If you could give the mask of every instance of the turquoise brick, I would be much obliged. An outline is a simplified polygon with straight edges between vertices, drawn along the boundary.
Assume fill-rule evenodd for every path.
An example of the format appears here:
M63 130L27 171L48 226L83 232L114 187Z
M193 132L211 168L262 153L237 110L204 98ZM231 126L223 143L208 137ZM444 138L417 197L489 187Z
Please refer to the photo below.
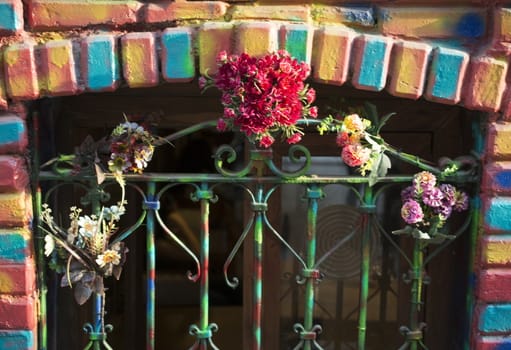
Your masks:
M295 58L299 61L310 63L311 42L310 39L311 31L310 27L302 25L288 25L282 28L283 43L281 43L281 48L289 52L291 56Z
M492 304L484 307L481 312L479 320L479 330L486 333L507 332L511 331L511 304Z
M9 118L1 119L0 117L0 146L8 144L17 143L21 141L22 139L26 137L26 130L25 125L22 119L18 118Z
M375 91L379 91L383 89L386 83L391 45L391 42L382 38L373 38L365 37L361 39L364 41L359 47L356 54L360 56L360 60L357 67L358 75L356 75L353 82L356 87L363 89L367 89Z
M86 42L86 74L87 87L91 90L95 91L108 90L115 88L120 76L119 65L114 40L111 36L105 36L103 37L97 36Z
M12 232L14 233L0 233L0 263L22 263L26 260L29 250L28 246L29 242L22 233Z
M0 331L0 349L5 350L30 350L35 348L34 337L34 332L26 330L20 330L18 331Z
M503 230L511 230L511 215L508 214L511 213L511 197L497 197L491 199L485 216L486 222L490 229Z
M467 54L461 51L444 48L438 48L435 53L432 64L431 71L432 79L431 96L435 98L450 100L454 100L459 94L459 82L463 77L464 69L467 59Z
M195 65L193 53L192 38L192 34L190 30L186 29L175 29L171 28L164 31L161 38L162 48L162 73L165 80L192 80L195 75Z
M0 30L13 31L17 31L21 29L23 25L18 13L17 14L16 8L12 2L0 2Z

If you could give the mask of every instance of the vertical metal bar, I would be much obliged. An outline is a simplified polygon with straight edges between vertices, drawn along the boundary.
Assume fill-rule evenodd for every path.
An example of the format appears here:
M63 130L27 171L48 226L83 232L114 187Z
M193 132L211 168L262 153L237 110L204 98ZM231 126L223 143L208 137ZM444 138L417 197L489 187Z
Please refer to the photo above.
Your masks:
M263 243L263 213L260 208L256 208L257 212L256 213L254 229L254 262L253 285L254 290L253 293L253 335L254 339L253 348L255 350L261 350L261 341L262 337L261 333L262 313L262 296L263 284L262 277ZM256 195L256 200L257 204L263 203L263 189L261 184L257 184Z
M370 237L371 229L369 222L370 211L373 207L373 195L371 186L364 185L362 189L364 191L363 195L364 202L362 206L363 211L362 218L363 222L362 227L361 252L362 260L361 260L359 308L358 337L358 350L364 350L366 347L366 335L367 315L367 311L369 287L370 253Z
M423 255L422 245L419 239L414 240L412 275L411 298L410 321L410 331L417 334L421 333L419 326L419 313L421 308L422 290L422 277ZM423 337L409 337L410 341L409 345L411 350L417 350L418 343Z
M209 229L209 200L209 196L200 196L201 224L201 254L200 258L201 268L200 293L200 329L205 332L209 327L209 246L210 242ZM199 348L200 350L207 349L207 339L204 340ZM205 190L204 186L208 185L203 183L203 190Z
M155 343L155 268L156 264L155 255L154 223L155 217L154 212L156 205L151 207L146 207L147 212L146 223L146 250L147 254L146 267L147 272L146 291L147 304L146 315L146 349L150 350L154 349ZM155 182L149 182L147 185L147 198L149 202L155 202L155 193L156 189Z
M472 217L471 222L469 244L470 244L469 248L468 267L469 267L468 276L469 280L467 286L466 309L466 324L463 336L464 336L464 350L470 350L470 333L472 318L474 303L474 292L475 274L474 267L479 230L480 212L480 199L478 195L472 200ZM477 193L479 193L479 188L477 188Z
M319 277L319 271L314 269L316 261L316 235L318 208L318 202L322 195L322 189L315 185L312 185L307 191L308 201L309 203L307 216L308 220L307 227L307 240L306 245L307 249L306 258L307 273L304 274L306 278L305 295L304 322L304 330L310 335L314 334L313 330L314 324L313 325L315 297L314 285ZM314 337L310 336L304 343L303 348L305 350L311 350Z
M47 295L48 291L46 281L46 263L44 253L44 236L39 228L40 222L40 214L42 202L39 180L39 168L40 164L39 143L39 113L33 112L31 120L31 145L30 149L32 153L31 176L31 182L33 197L33 211L36 222L34 229L35 244L36 250L36 274L39 297L38 324L38 348L41 350L46 350L48 345L47 304Z

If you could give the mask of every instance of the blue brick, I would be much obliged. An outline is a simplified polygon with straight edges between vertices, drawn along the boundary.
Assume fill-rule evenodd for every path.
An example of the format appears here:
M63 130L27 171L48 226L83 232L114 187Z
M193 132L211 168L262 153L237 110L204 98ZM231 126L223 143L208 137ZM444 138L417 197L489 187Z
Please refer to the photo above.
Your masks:
M18 331L0 331L0 349L5 350L28 350L34 348L34 336L33 331L23 330Z
M183 80L190 80L194 78L195 74L195 65L193 53L193 48L192 44L191 31L187 30L180 30L168 29L163 32L161 39L162 47L162 73L164 78L170 80L174 79Z
M487 305L482 311L480 315L479 324L479 330L486 333L507 332L511 331L511 304L494 304L490 305Z
M3 120L0 117L0 145L10 144L13 143L18 142L25 137L25 131L26 133L25 125L22 119L18 118L7 118Z
M444 48L438 48L435 53L432 64L431 70L434 77L434 84L431 90L431 94L433 97L450 100L455 98L458 92L458 83L461 77L462 69L464 62L466 59L466 53L461 51Z
M113 42L109 36L105 36L104 39L102 38L95 37L87 43L88 48L87 65L87 87L91 90L98 90L112 89L116 84L119 79L120 74L119 69L118 59Z
M511 189L511 170L502 170L495 174L494 179L496 183L500 188L507 189Z
M0 262L17 263L22 263L27 259L28 246L29 242L22 233L18 233L0 232Z
M497 197L491 199L490 204L487 211L485 216L486 222L489 227L493 229L502 230L511 230L511 215L508 214L511 212L511 197Z
M386 41L375 39L371 39L366 42L365 45L362 58L359 69L360 69L360 74L357 81L358 85L367 87L377 91L382 90L385 86L387 75L386 66L388 63L387 57L390 44Z
M310 29L308 26L300 25L289 25L282 29L285 31L285 37L283 45L283 49L290 53L291 56L295 58L299 61L310 63L309 37Z
M0 30L15 31L20 30L22 26L19 16L17 13L15 8L12 3L0 3Z

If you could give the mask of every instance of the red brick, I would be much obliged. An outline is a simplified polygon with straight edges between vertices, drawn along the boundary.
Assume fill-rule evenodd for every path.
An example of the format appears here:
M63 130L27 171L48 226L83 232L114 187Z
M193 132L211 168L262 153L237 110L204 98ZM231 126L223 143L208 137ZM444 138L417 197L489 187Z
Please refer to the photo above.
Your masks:
M73 95L77 93L78 89L78 84L75 69L75 62L73 52L73 46L71 40L56 40L44 44L40 49L40 61L41 73L39 79L41 85L41 89L50 96Z
M501 349L503 350L511 348L511 342L508 337L496 336L477 336L476 341L475 339L473 350L497 350Z
M37 311L34 297L28 296L0 296L0 329L32 329L36 324Z
M16 264L10 265L0 264L0 294L21 295L31 295L35 289L35 267L32 258L29 258L26 264Z
M34 53L34 44L27 42L14 44L7 47L4 52L5 81L8 95L13 99L18 100L31 100L39 97L39 90Z
M477 295L479 299L485 302L505 302L511 300L511 269L502 268L500 269L490 269L481 271L478 278Z
M25 161L23 158L15 156L0 156L0 192L12 192L23 191L27 187L28 183L28 175Z

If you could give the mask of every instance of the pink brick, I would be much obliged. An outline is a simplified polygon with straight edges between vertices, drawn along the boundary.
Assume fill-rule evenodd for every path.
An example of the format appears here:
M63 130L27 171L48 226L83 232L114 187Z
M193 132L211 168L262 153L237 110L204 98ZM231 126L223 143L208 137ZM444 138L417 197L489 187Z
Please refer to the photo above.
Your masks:
M242 23L237 26L235 32L235 37L234 52L239 54L242 53L248 53L249 55L262 56L270 52L275 52L278 48L278 28L275 22L255 22L251 23L247 22L246 23Z
M422 96L427 72L427 66L431 50L431 46L425 44L405 41L394 44L391 61L392 62L389 74L391 77L390 82L387 90L393 95L406 98L417 99Z
M500 107L506 86L505 80L508 68L508 64L503 60L485 56L476 58L470 63L469 75L470 79L465 85L464 92L464 97L463 101L466 108L493 112L498 111Z
M233 24L221 22L211 22L203 24L199 29L198 34L198 45L199 67L199 71L201 75L206 75L204 74L213 75L217 73L217 67L216 58L219 52L224 51L231 54L231 44L233 40Z
M511 300L511 269L489 269L487 270L482 270L479 274L476 292L479 299L485 302L505 302Z
M203 1L197 2L175 1L169 1L167 0L156 3L149 3L147 6L144 22L150 23L167 22L181 20L218 20L222 19L226 13L228 6L225 2L217 1Z
M123 67L123 75L129 86L133 88L140 87L145 87L157 85L159 81L159 75L154 33L148 32L143 32L141 33L128 33L121 38L121 47Z
M78 85L75 68L75 61L73 53L73 46L71 40L60 40L49 42L43 45L40 49L41 74L40 75L41 88L50 96L72 95L76 94L78 90Z
M48 0L33 0L27 3L29 4L28 19L31 29L42 30L61 29L83 27L93 25L99 25L114 28L123 25L137 23L137 14L143 4L135 1L111 1L107 0L99 2L85 2L69 0L60 0L56 1Z
M0 296L0 329L32 329L36 324L36 303L33 297L27 296Z
M18 193L0 194L0 225L6 227L22 227L28 224L32 218L32 207L30 201L30 196L23 192Z
M488 159L499 160L511 160L511 122L497 122L495 123L491 123L488 125L487 138L486 136L487 142L485 149L486 149L486 156Z
M19 295L31 295L35 290L35 264L31 258L24 264L16 264L10 265L0 264L0 294Z
M25 190L28 184L28 175L25 161L23 158L14 156L0 156L0 192L12 192L21 191Z
M511 345L511 341L508 337L498 336L477 336L474 342L473 350L496 350L503 349L501 350L509 349Z
M357 34L353 31L337 26L327 26L320 30L316 31L315 38L316 43L313 50L312 55L313 78L317 81L334 85L342 85L348 80L349 65L351 54L352 44Z
M13 44L7 47L4 52L4 58L5 76L7 92L10 97L15 100L31 100L39 97L39 89L36 68L34 53L34 45L31 43L22 43L18 44Z

